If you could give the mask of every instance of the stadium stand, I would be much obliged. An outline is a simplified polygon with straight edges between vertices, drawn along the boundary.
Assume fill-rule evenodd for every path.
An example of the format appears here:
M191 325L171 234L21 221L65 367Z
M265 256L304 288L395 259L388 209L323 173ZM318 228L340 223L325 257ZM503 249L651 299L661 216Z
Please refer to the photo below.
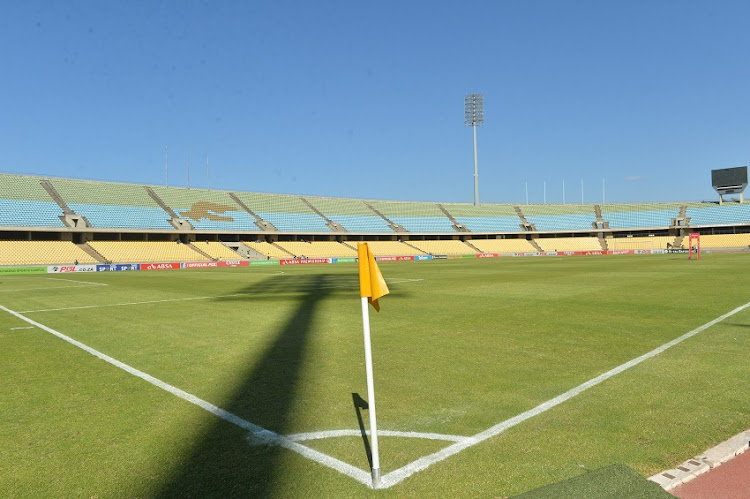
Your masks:
M0 265L57 265L62 264L71 265L77 262L81 264L90 264L99 263L90 255L70 241L0 241Z
M74 212L86 218L92 227L101 228L142 229L174 229L169 223L170 215L161 208L148 194L143 186L131 184L59 179L49 179L49 181L62 198Z
M678 203L645 203L643 204L605 204L601 205L602 216L603 220L609 222L610 229L631 228L669 227L671 224L671 220L678 217L682 204Z
M310 232L331 232L324 218L313 211L300 197L291 195L261 194L257 193L235 192L236 196L257 215L264 220L269 222L280 231L305 233Z
M0 226L15 227L65 227L59 217L62 215L62 209L51 198L41 184L42 178L16 175L0 174Z
M741 204L726 203L722 205L707 203L691 203L687 205L686 213L686 217L689 217L689 226L726 225L733 225L739 223L750 223L750 205L746 204Z
M229 195L227 191L215 191L203 189L170 188L162 187L152 187L153 192L180 217L189 221L194 228L200 230L245 231L258 231L259 229L255 224L256 219L239 206Z
M637 237L619 237L607 239L608 249L613 251L626 250L663 250L668 248L668 243L671 247L675 240L675 236L641 236Z
M412 256L423 255L425 253L402 242L390 241L368 241L368 245L375 256ZM356 243L350 243L355 247L356 247Z
M268 258L279 259L289 259L294 257L294 254L287 252L280 247L264 241L262 242L242 242L247 246Z
M46 241L22 243L41 250L11 259L7 245L22 240L59 238L66 239L67 225L77 221L70 212L85 217L91 227L75 225L73 240L78 243L90 239L90 247L109 260L120 262L237 259L241 256L210 237L197 234L195 247L167 242L110 242L111 236L91 236L85 232L148 231L175 231L173 217L185 218L196 232L236 234L222 240L263 239L268 236L242 235L248 232L284 232L298 237L279 236L283 239L302 239L277 243L251 242L246 245L268 258L291 258L295 255L315 258L356 256L356 239L379 239L382 233L394 238L400 226L410 233L425 234L428 240L400 241L370 241L370 245L377 256L419 255L423 254L470 255L477 252L494 253L522 253L540 251L597 251L602 249L600 241L606 241L609 250L663 250L676 241L686 248L687 240L675 235L641 236L648 233L665 234L675 218L686 217L686 229L704 232L731 232L720 228L750 224L750 205L726 201L722 206L712 202L615 204L535 204L531 205L407 202L251 193L52 178L24 175L0 174L0 237L5 239L6 261L29 263L94 263L94 259L70 242L58 241L59 247ZM748 249L748 234L702 234L702 244L705 248ZM304 242L305 234L332 232L344 237L343 242L325 241ZM469 236L472 232L487 233L493 239L447 240L438 240L446 235L456 236L457 231ZM531 239L494 239L495 235L525 233L524 229L542 232ZM608 226L593 228L599 212ZM571 231L590 231L583 238L568 237ZM47 235L40 238L32 235L41 228ZM346 232L358 234L346 242ZM179 226L181 232L189 231L191 226ZM73 253L61 253L58 248L67 248ZM604 240L592 237L603 232ZM523 227L523 219L534 227Z
M471 239L470 243L484 253L508 253L531 252L535 252L537 251L531 243L524 239Z
M702 248L715 248L738 249L750 249L750 234L724 234L720 235L701 235L700 242ZM683 239L683 247L687 248L688 242L688 238Z
M476 206L470 204L458 203L451 203L442 205L454 218L457 222L473 232L497 232L514 233L521 232L520 225L521 221L512 205L504 204L491 204Z
M441 211L437 205L432 203L402 202L373 201L369 204L381 213L394 223L403 226L408 232L421 233L456 233L451 220Z
M592 205L566 204L545 204L540 205L522 205L521 209L528 222L535 226L537 231L557 231L580 230L591 230L597 219Z
M217 260L236 260L242 258L236 252L219 242L209 241L202 241L193 243L196 248Z
M535 240L540 247L545 251L551 252L554 251L602 251L602 247L596 237L556 237L552 238L540 238Z
M332 241L298 242L281 242L275 243L280 247L296 256L300 256L317 258L338 257L357 257L357 252L351 248L338 242Z
M381 233L392 233L391 229L386 221L374 212L361 200L337 198L307 197L307 200L317 209L323 213L332 221L340 225L350 232Z
M467 255L476 254L476 251L464 242L456 240L427 240L423 241L409 241L409 244L428 254L437 255Z
M187 245L174 242L116 241L90 241L88 244L108 261L122 263L157 262L194 261L207 260L203 256L192 249Z

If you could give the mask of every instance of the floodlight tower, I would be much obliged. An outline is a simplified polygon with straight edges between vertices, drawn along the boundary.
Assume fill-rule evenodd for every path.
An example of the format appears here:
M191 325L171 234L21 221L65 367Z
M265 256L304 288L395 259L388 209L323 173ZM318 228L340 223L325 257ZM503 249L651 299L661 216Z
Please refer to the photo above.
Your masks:
M474 93L476 94L470 94L465 97L465 126L472 126L473 132L474 171L474 206L478 206L479 202L478 197L478 173L477 150L477 142L476 127L484 125L483 104L483 94Z

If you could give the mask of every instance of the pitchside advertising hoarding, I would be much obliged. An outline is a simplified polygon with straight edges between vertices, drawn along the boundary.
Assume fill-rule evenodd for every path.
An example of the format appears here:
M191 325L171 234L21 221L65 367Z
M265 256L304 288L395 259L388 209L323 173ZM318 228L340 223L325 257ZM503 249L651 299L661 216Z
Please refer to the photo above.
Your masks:
M261 266L325 264L346 263L356 263L358 259L350 256L340 258L314 258L248 261L244 260L209 261L185 262L163 262L112 264L78 265L66 265L23 267L0 267L0 274L68 273L119 271L193 269ZM583 256L606 255L647 254L666 253L666 250L630 250L590 251L525 252L515 253L487 253L464 255L423 255L387 256L375 257L378 262L411 261L425 261L450 258L497 258L503 256L523 257L554 256Z
M279 260L279 265L294 265L317 264L323 264L332 263L331 258L307 258L305 259L283 259Z
M58 266L47 266L47 273L71 273L75 272L78 273L97 272L97 265L73 265L65 266L62 265Z
M0 268L0 274L34 274L47 273L48 271L47 267L41 266L36 266L34 267L4 267Z

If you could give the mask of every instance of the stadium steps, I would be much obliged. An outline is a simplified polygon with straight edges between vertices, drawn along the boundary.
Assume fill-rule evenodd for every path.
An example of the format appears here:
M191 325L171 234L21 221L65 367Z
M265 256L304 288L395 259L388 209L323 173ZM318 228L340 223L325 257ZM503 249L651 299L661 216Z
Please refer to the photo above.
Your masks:
M76 246L88 254L99 262L103 264L108 263L107 259L86 243L82 243L80 244L76 244Z
M144 186L144 188L150 197L165 211L169 214L171 218L175 219L180 217L173 210L148 186Z
M469 228L459 223L448 211L442 204L438 203L437 206L446 216L452 223L454 229L458 232L472 232Z
M599 204L595 204L594 207L594 211L598 222L599 221L603 221L601 207Z
M536 231L536 227L532 224L528 222L519 205L513 205L514 210L519 217L521 221L520 227L524 232L532 231ZM533 242L532 245L536 245ZM541 249L538 250L541 251Z
M351 249L355 251L356 252L358 252L358 247L354 241L351 242L347 241L342 241L341 243L342 245Z
M241 200L233 192L229 192L228 194L230 198L236 202L239 206L249 214L256 220L255 225L259 227L262 231L274 231L278 232L278 229L271 223L263 219L254 212Z
M680 248L682 245L684 239L684 235L678 234L675 238L675 239L672 245L673 248Z
M349 232L343 226L339 224L334 222L327 217L314 206L305 198L300 196L300 199L315 213L325 220L328 228L335 232Z
M599 244L600 244L603 251L608 251L608 247L606 239L603 236L599 237L598 238Z
M191 243L188 243L187 246L201 255L207 260L213 261L217 259L212 257L198 248L195 244Z
M271 245L282 252L289 255L291 259L292 258L297 258L297 255L295 255L279 245L273 242L270 242L272 243L268 243Z
M247 258L251 260L266 260L269 258L267 256L262 254L251 248L242 242L226 242L222 241L221 244L222 244L231 250L237 253L238 257L242 257Z
M54 201L59 205L62 210L64 214L73 214L74 212L69 207L49 181L45 179L40 181L40 183Z
M170 218L169 223L177 230L193 230L194 228L192 224L187 220L182 218L167 205L149 186L143 186L148 194L163 210L169 214Z
M530 240L527 240L535 249L538 252L544 252L544 251L538 243L533 239L528 239Z
M475 251L478 254L480 254L485 253L468 241L463 241L464 243L465 244Z
M600 204L594 205L594 210L596 217L596 222L593 223L593 228L598 230L605 229L609 229L609 222L604 219Z
M379 211L370 204L365 201L365 205L377 215L383 219L394 232L408 232L404 227L400 225L395 223L389 219Z
M690 219L687 215L687 206L688 205L684 204L680 206L679 217L683 219L684 220L684 224L685 226L689 226Z
M406 241L402 241L402 245L403 244L415 250L421 254L426 254L428 253L415 246Z
M48 179L40 180L41 185L50 196L58 205L64 213L58 217L64 225L71 228L82 228L91 227L90 223L84 216L76 214L67 204Z

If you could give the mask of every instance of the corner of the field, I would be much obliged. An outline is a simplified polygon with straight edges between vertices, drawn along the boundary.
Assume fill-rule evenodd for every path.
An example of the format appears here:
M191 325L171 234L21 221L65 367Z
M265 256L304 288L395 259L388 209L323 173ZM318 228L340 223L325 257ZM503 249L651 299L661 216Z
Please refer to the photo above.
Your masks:
M700 455L688 460L676 467L651 476L649 479L661 486L664 490L669 491L680 485L688 482L750 449L750 430L746 430L717 445Z

